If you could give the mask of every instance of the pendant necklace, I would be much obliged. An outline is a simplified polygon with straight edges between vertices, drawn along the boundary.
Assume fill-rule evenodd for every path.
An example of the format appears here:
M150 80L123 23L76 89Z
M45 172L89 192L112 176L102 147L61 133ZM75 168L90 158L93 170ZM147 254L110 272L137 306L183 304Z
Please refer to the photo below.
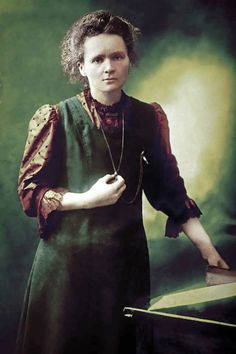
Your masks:
M123 158L124 151L125 137L125 125L124 112L122 112L122 121L121 142L121 148L119 162L117 168L115 165L110 145L107 138L100 115L98 113L95 109L96 115L100 124L101 130L110 158L114 172L114 179L117 176L121 166ZM143 172L143 158L144 152L143 150L140 154L140 158L139 165L140 163L139 172L139 177L137 186L136 191L133 198L132 199L128 201L127 201L122 195L120 199L125 203L128 204L133 204L136 199L140 190L142 182Z
M121 147L120 156L117 168L116 168L112 153L110 145L107 138L104 130L102 121L100 116L97 113L100 124L101 130L101 131L103 135L109 154L112 165L114 171L114 175L117 176L120 169L123 158L124 146L124 114L122 111L122 123L121 142Z

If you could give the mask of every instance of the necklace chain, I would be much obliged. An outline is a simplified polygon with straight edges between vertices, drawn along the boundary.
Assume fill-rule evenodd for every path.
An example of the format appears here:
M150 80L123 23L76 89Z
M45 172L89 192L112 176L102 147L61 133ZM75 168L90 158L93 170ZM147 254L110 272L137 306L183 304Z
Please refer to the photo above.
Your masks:
M107 147L112 165L115 175L118 175L118 173L120 169L122 163L124 151L125 135L125 123L124 114L122 111L122 123L121 144L121 149L119 161L117 168L116 168L112 153L111 148L104 130L102 120L98 112L96 112L100 125L102 134ZM124 203L129 204L133 204L136 199L140 190L142 182L143 172L143 158L144 152L143 150L140 154L140 159L139 163L140 163L138 184L137 185L136 191L133 198L132 199L127 201L122 195L121 199Z
M140 190L142 182L143 174L143 158L144 152L143 150L140 154L140 160L139 177L137 186L136 191L133 198L131 200L127 200L122 196L121 195L121 199L124 203L129 204L133 204L136 199Z
M98 113L98 116L101 128L102 133L108 150L111 161L115 175L116 173L117 175L120 169L123 158L124 148L124 142L125 138L124 129L124 113L122 113L122 125L121 142L121 149L119 161L117 168L116 168L112 153L111 148L108 142L103 126L102 121Z

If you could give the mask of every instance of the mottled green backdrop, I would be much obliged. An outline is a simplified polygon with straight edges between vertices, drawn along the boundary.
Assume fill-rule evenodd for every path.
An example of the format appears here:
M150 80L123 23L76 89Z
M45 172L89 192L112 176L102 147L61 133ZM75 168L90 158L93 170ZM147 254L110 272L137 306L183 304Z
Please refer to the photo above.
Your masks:
M176 155L190 195L195 198L204 214L202 221L220 251L232 267L236 268L235 252L236 248L235 161L235 86L235 18L233 10L234 1L198 0L121 1L43 0L0 0L0 48L1 76L0 80L1 136L0 144L1 158L0 176L1 180L0 269L0 316L0 352L6 354L12 351L24 290L38 240L35 220L26 217L21 210L16 193L18 172L26 138L28 121L37 108L46 103L55 103L78 92L82 87L69 85L61 72L59 55L61 39L69 25L79 16L88 11L104 8L126 17L142 29L143 34L139 41L140 65L133 69L126 91L130 94L147 101L159 101L168 114L173 149ZM145 202L144 213L150 248L152 274L153 296L175 290L204 285L205 265L195 250L184 236L176 240L163 239L165 217L155 213Z

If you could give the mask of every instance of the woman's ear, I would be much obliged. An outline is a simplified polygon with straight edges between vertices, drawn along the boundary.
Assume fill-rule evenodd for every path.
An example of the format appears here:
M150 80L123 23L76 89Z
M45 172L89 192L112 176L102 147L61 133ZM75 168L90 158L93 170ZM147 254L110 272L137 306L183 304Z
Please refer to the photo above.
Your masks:
M83 64L80 64L79 66L80 74L85 77L86 76L86 72Z

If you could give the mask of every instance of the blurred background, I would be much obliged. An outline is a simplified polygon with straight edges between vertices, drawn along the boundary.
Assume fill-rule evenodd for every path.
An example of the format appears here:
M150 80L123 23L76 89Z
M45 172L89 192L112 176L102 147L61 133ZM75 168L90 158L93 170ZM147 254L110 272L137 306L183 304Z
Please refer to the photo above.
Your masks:
M185 180L188 193L196 201L203 212L202 223L209 232L217 248L232 268L236 268L236 208L235 161L236 104L234 99L236 71L236 61L234 0L173 0L143 1L139 0L119 1L92 0L88 1L68 0L0 0L0 135L1 166L0 171L1 204L0 219L0 317L0 353L12 354L24 291L38 241L36 221L24 215L18 200L16 189L19 167L26 139L29 120L38 107L46 103L56 103L81 91L81 86L68 84L60 69L60 44L66 30L80 16L87 12L100 9L107 9L118 15L123 16L142 29L138 47L140 58L139 65L132 69L126 89L127 93L147 102L158 101L167 113L171 132L172 149L178 160L181 173ZM154 211L144 199L144 216L150 252L152 276L152 297L174 291L204 286L206 265L184 235L174 241L163 237L166 217Z

